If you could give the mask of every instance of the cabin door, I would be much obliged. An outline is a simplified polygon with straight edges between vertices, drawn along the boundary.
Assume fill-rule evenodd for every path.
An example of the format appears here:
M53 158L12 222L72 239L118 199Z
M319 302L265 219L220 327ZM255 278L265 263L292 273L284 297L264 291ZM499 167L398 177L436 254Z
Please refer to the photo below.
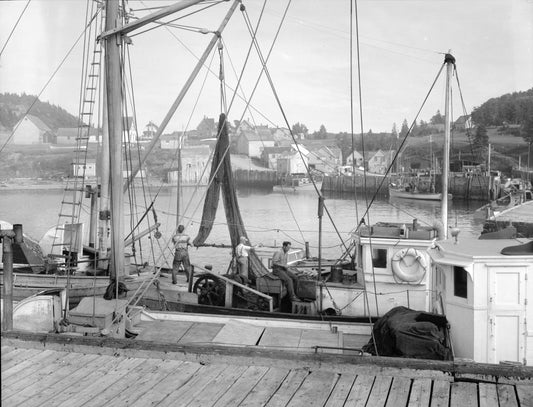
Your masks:
M510 361L522 363L525 358L524 345L525 322L526 292L526 267L514 267L506 265L499 267L488 267L489 285L488 327L489 331L488 363L498 363L502 361Z

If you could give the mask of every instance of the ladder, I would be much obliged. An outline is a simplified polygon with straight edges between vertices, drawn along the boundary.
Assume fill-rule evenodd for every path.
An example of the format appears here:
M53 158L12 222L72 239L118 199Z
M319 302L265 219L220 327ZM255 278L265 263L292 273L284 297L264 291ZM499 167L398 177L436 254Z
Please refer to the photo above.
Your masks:
M101 45L96 41L96 37L101 31L105 18L102 10L100 17L96 19L86 36L85 43L86 43L85 64L78 116L78 124L73 157L67 178L52 244L52 252L48 257L64 259L65 269L66 274L72 274L77 265L77 259L83 249L82 243L83 231L80 220L84 197L90 197L90 193L95 193L95 189L86 183L86 173L88 161L89 143L90 136L95 136L97 142L99 138L97 130L93 126L96 121L95 117L102 67L103 50ZM99 2L93 3L100 7ZM96 170L96 163L94 163L94 170ZM91 43L95 45L87 46Z

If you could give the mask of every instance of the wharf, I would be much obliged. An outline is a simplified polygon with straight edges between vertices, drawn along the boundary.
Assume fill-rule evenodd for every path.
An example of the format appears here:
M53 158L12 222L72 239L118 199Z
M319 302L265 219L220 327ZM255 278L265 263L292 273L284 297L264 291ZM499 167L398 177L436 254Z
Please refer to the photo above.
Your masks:
M376 357L359 357L344 354L298 353L279 350L210 345L159 344L155 342L107 338L69 337L64 335L3 332L1 353L2 369L2 406L9 406L148 406L382 406L531 406L533 401L533 369L519 366L501 366Z

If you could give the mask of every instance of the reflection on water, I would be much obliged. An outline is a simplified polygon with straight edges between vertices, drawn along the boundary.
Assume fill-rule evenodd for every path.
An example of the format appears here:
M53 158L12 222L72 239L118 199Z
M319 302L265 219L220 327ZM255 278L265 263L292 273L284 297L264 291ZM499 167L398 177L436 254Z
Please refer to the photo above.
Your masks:
M318 199L314 191L307 191L286 193L247 189L238 189L240 211L250 239L253 244L262 243L266 246L279 246L284 239L293 242L293 246L302 246L309 241L312 256L318 254ZM326 257L336 257L342 254L342 241L347 240L360 219L364 216L367 223L384 222L399 222L410 223L416 217L421 224L431 225L442 218L439 202L382 199L375 201L367 213L365 197L355 198L351 196L327 195L325 201L326 208L322 222L322 254ZM63 192L59 190L0 191L0 220L23 224L25 233L38 239L51 227L57 223ZM170 188L151 191L152 198L157 192L158 198L154 206L158 220L161 224L162 238L154 246L167 245L176 226L176 197ZM181 222L187 226L187 231L193 238L198 231L206 188L185 188L180 202ZM472 212L483 203L477 202L452 201L449 205L449 225L461 228L461 236L478 235L482 228L482 223L473 219ZM226 268L230 257L230 249L192 248L190 257L199 264L210 263L222 268ZM229 237L221 198L216 219L208 243L229 244ZM127 216L141 216L150 203L149 197L147 202L126 211ZM88 218L88 199L84 202L83 217ZM148 216L153 223L153 213Z

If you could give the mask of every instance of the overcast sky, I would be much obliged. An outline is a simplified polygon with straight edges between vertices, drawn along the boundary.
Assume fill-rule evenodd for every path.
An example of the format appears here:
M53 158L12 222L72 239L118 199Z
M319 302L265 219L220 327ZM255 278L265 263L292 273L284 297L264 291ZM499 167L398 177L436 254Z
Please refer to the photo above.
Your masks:
M445 52L450 50L456 58L461 89L468 112L490 98L533 87L533 0L359 0L358 5L359 43L361 72L363 127L365 131L390 131L394 122L400 126L404 119L413 120L442 64ZM279 100L290 125L300 121L314 132L323 124L329 132L350 131L350 0L292 0L267 65ZM0 60L0 92L39 94L83 30L86 0L32 0L6 46L6 41L27 1L0 1L0 46L5 47ZM141 131L150 120L160 124L196 62L192 54L200 56L211 36L168 26L133 36L130 51L138 125ZM217 117L221 110L218 78L203 70L165 132L195 128L202 116ZM43 93L40 100L59 105L75 115L78 110L82 45L80 41ZM226 83L234 87L250 43L242 12L237 10L223 35ZM259 124L286 126L269 84L264 75L251 103L257 111L244 113L244 118ZM289 1L269 0L259 27L258 38L263 54L267 54ZM214 30L218 27L229 5L225 3L178 23ZM442 76L420 117L426 121L439 109L443 110L444 77ZM243 81L243 92L248 97L261 70L255 52L250 59ZM358 133L361 127L357 67L353 64L354 106L354 130ZM135 16L140 17L148 13L138 9L174 3L147 0L130 2ZM248 15L255 26L264 2L260 0L244 0ZM234 103L229 115L230 121L243 117L243 103ZM454 91L454 117L463 114L456 85ZM220 59L216 52L210 66L218 73ZM357 61L355 34L353 40L353 61ZM227 103L233 95L227 90Z

